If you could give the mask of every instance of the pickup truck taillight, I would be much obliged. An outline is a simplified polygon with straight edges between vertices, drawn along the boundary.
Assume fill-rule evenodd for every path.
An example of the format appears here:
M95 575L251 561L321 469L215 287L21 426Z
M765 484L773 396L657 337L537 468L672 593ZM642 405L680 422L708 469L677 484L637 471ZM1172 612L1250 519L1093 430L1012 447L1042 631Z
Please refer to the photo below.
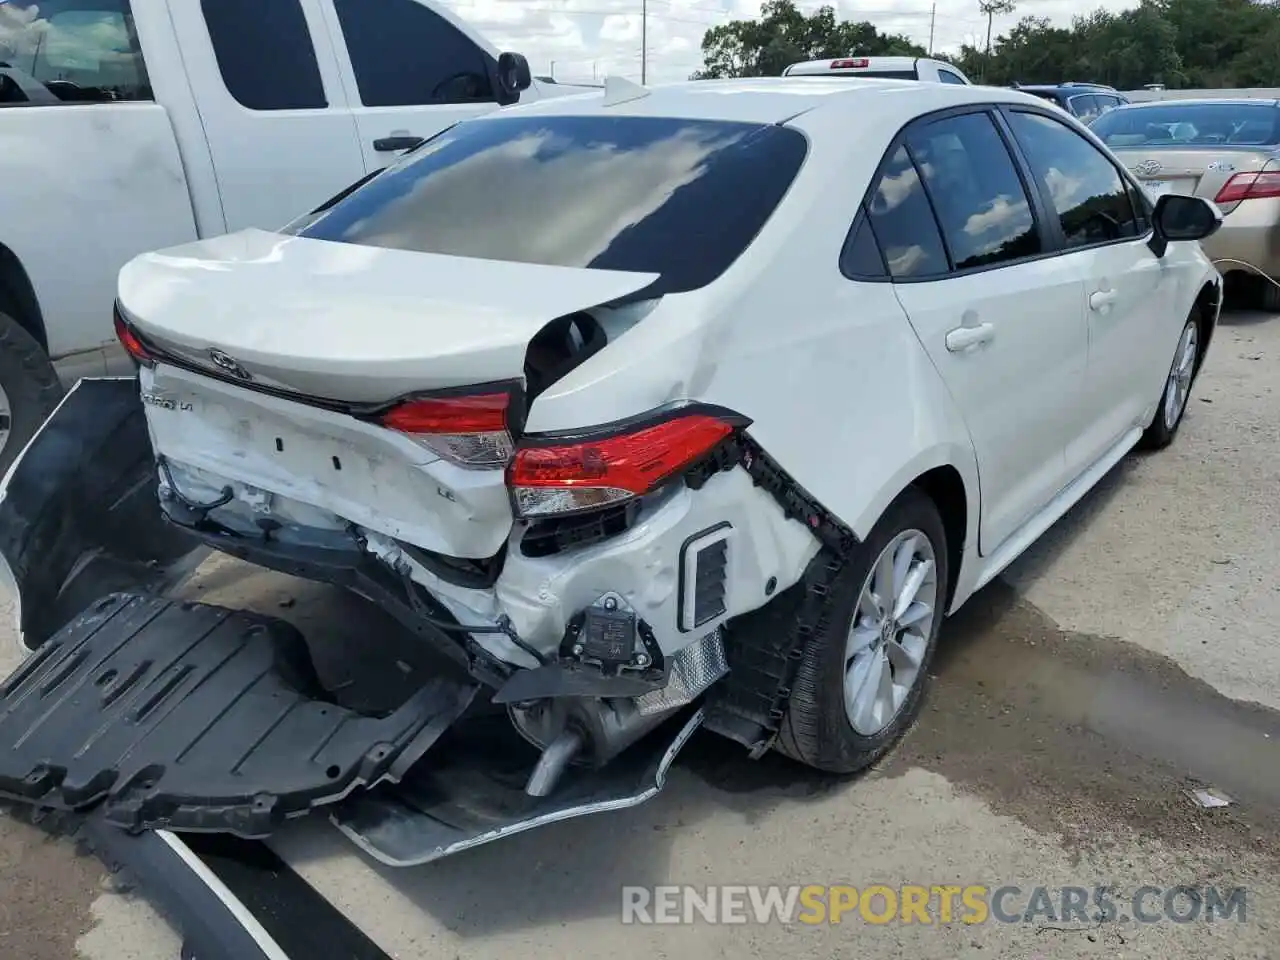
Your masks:
M154 365L155 359L129 323L125 320L117 306L113 310L113 322L116 336L123 347L132 358L141 365L150 367Z
M750 424L747 419L723 408L689 404L679 408L662 410L636 420L570 435L529 435L520 440L506 475L516 513L527 520L569 514L604 507L649 494L708 455L734 432Z
M471 469L492 469L504 467L512 457L513 445L508 420L511 397L510 392L486 392L443 396L423 397L407 400L378 415L377 420L384 427L403 433L454 464Z

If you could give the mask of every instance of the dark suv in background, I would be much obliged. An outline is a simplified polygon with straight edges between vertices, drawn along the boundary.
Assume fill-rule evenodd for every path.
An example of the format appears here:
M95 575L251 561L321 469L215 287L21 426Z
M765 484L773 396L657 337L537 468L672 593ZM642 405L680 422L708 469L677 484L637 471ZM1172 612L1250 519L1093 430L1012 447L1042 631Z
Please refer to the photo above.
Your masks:
M1112 87L1100 84L1073 82L1045 85L1026 85L1015 82L1012 87L1054 103L1087 124L1091 123L1096 117L1115 107L1131 102Z

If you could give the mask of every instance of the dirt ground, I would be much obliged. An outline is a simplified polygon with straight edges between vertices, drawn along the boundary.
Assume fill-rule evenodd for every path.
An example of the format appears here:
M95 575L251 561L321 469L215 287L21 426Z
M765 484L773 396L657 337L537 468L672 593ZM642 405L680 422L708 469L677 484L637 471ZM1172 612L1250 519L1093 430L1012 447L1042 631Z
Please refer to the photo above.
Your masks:
M1174 449L1128 459L1021 560L951 621L943 638L932 691L920 721L892 756L865 776L836 781L815 777L776 757L751 764L736 747L709 735L695 736L661 796L639 808L545 828L419 869L397 871L374 867L323 821L304 822L276 837L273 848L392 955L401 958L534 958L597 953L605 937L616 957L973 958L1173 957L1224 960L1280 956L1280 537L1280 317L1228 313ZM1142 885L1247 888L1246 919L1095 923L1039 914L1026 922L871 924L851 913L841 924L621 926L622 886L772 884L1018 886L1010 904L1020 912L1032 888L1115 886L1120 907ZM0 955L37 960L177 960L177 940L140 899L105 889L95 863L13 821L0 822ZM341 667L330 639L343 633L383 634L390 628L360 600L220 560L206 567L191 591L212 602L255 607L292 619L305 629L330 676ZM1203 809L1187 793L1208 786L1232 798L1227 807Z

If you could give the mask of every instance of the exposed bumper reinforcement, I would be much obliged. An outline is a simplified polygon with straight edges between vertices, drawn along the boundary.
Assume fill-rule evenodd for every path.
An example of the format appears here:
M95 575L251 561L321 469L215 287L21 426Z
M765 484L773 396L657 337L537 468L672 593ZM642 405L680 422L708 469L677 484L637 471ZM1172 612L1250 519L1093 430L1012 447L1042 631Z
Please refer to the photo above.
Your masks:
M246 612L123 594L103 598L32 655L0 689L0 794L45 807L79 810L99 806L105 820L131 830L165 827L263 837L286 819L341 799L356 788L399 778L467 708L477 686L437 677L386 718L362 716L328 701L316 677L301 634L285 622Z

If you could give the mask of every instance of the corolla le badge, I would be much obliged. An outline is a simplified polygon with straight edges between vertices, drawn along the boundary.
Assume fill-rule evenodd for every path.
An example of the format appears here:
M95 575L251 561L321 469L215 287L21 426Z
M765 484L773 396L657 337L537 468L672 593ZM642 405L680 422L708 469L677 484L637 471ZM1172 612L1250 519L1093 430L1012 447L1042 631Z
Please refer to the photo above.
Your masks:
M1158 161L1153 159L1149 159L1139 163L1132 168L1135 173L1144 176L1150 176L1156 174L1162 169L1162 164Z
M216 348L209 348L208 353L209 357L213 364L223 371L241 380L248 380L252 379L251 375L236 359Z

